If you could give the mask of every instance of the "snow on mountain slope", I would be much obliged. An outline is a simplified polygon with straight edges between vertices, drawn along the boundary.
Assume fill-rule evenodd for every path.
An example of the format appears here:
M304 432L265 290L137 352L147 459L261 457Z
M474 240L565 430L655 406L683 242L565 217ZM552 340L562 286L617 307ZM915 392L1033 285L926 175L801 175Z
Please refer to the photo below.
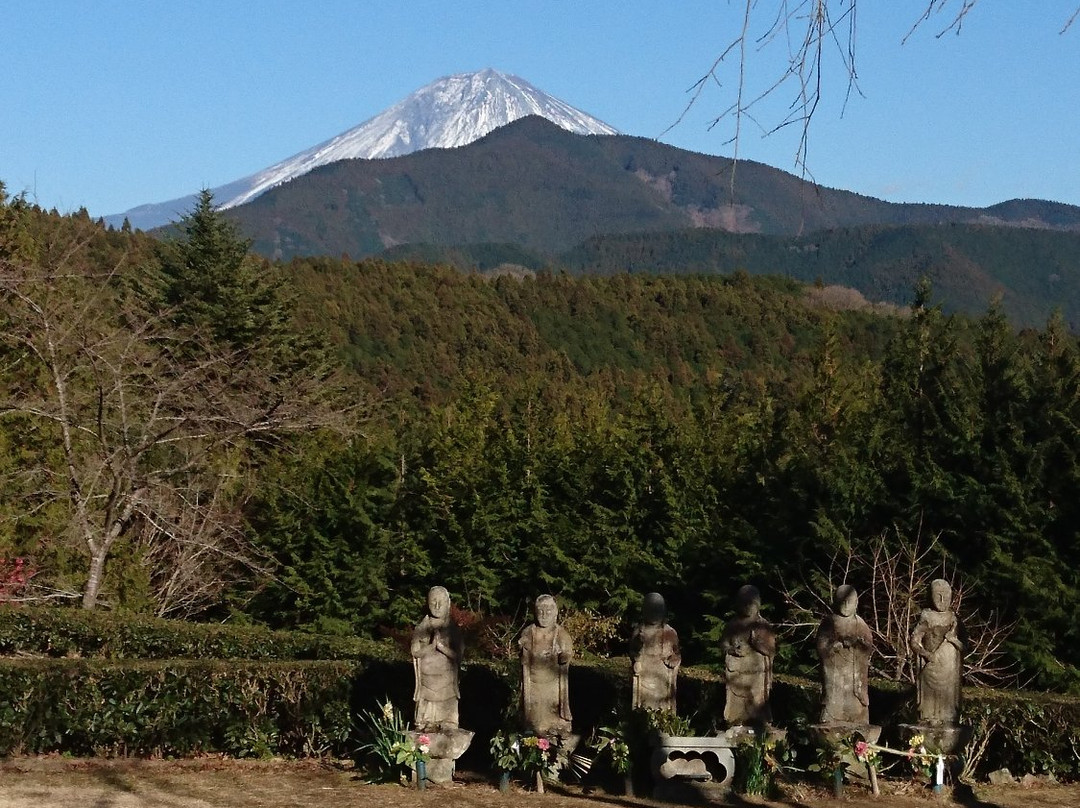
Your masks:
M220 208L234 207L255 198L271 188L306 173L319 166L345 159L394 157L429 148L449 148L469 144L498 128L528 115L541 115L566 130L579 134L618 134L617 130L597 119L547 94L520 78L489 69L444 77L418 90L400 102L365 122L335 137L252 175L213 189L214 197ZM105 217L107 222L118 226L126 216L133 226L146 229L173 221L193 207L195 194L167 202L139 206L123 213Z

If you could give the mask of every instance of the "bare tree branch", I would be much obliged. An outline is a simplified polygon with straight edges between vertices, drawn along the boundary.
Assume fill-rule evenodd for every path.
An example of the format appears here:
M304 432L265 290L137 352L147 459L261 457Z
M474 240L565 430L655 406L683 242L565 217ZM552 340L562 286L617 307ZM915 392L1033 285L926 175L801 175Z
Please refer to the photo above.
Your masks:
M159 303L123 291L126 277L134 271L121 262L105 274L79 265L85 243L77 240L47 244L40 262L0 260L0 373L11 382L0 387L0 419L24 418L44 426L56 437L61 463L44 451L34 467L20 471L28 510L66 504L72 534L88 558L86 583L81 594L84 607L93 608L100 596L106 561L119 545L138 549L160 614L183 615L199 610L240 577L266 574L267 564L245 535L240 509L251 487L243 470L257 445L279 441L286 435L323 428L347 431L355 409L338 406L336 386L323 369L298 363L283 369L276 354L257 345L239 348L221 344L196 327L181 327ZM69 597L69 593L53 592L46 597Z
M858 0L773 0L768 4L757 0L744 0L737 34L723 45L719 55L688 91L690 98L680 114L661 136L683 122L692 108L698 105L709 87L725 91L724 73L734 59L733 101L721 105L721 111L707 124L710 130L730 120L733 134L725 143L733 145L733 157L737 162L743 137L743 120L753 122L765 136L793 126L800 128L793 164L807 175L811 124L830 86L839 82L844 88L841 116L854 92L860 95L856 65ZM947 21L934 36L939 39L951 32L958 36L978 0L925 0L923 11L899 41L903 44L934 18L944 14ZM775 123L763 126L752 113L760 103L788 86L794 86L787 114ZM776 47L781 39L787 41L787 61L765 52L768 47ZM751 77L771 76L756 95L748 96ZM768 59L777 68L751 69L753 59ZM1079 7L1058 32L1064 34L1080 15ZM754 36L755 21L764 20L760 35ZM731 186L734 205L734 167Z
M964 660L964 673L969 683L991 685L1016 682L1016 670L1005 661L1004 645L1016 624L1002 620L996 612L981 613L964 603L964 591L948 568L936 538L908 537L897 531L884 533L833 557L828 569L821 572L818 586L805 582L800 586L781 585L782 596L793 618L782 626L806 641L814 634L821 614L830 610L832 594L840 584L853 584L861 593L860 608L874 636L875 653L871 663L874 674L893 681L915 682L918 672L910 640L931 582L935 577L949 579L955 593L953 608L966 627L969 643Z

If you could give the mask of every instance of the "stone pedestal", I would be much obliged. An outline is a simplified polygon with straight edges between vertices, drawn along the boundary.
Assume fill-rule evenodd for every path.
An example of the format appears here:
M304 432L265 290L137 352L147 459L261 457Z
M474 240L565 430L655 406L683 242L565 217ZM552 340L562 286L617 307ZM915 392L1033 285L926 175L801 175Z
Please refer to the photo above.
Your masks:
M667 801L681 802L705 799L723 800L728 792L734 775L734 762L733 747L737 741L725 733L718 736L672 736L659 734L654 740L651 766L654 783L654 798Z
M971 728L964 725L935 725L901 724L899 728L902 742L907 746L912 737L920 734L923 738L923 745L929 753L935 754L952 755L959 753L971 738Z
M748 725L736 725L728 728L724 734L736 745L742 743L753 743L759 734L763 732L767 740L775 742L786 742L787 732L771 725L767 725L763 727Z
M871 744L877 743L883 729L880 725L833 722L824 724L815 724L810 727L812 738L819 743L835 745L846 742L856 733L860 735L862 739Z
M447 728L442 730L425 732L411 731L408 734L415 743L421 735L427 735L429 740L429 759L426 766L427 780L434 783L443 783L450 782L454 773L456 760L460 758L468 748L474 735L471 731L455 728Z

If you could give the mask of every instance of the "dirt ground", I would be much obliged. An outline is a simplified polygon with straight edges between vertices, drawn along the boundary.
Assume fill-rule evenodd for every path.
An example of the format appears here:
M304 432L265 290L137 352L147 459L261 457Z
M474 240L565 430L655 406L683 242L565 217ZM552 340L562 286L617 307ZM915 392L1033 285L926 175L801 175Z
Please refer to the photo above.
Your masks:
M423 792L396 785L367 785L345 767L314 762L254 762L207 758L186 761L104 760L77 760L47 757L10 759L0 763L0 808L297 808L311 806L321 808L559 808L651 808L663 803L573 788L553 788L543 795L514 786L505 795L490 783L479 780L430 787ZM940 799L912 784L883 783L883 794L875 799L861 786L847 785L841 805L845 808L931 808L946 805L964 808L1077 808L1080 804L1080 786L1053 785L980 787ZM834 808L838 804L825 789L803 786L789 788L781 799L771 802L731 796L725 804L747 808Z

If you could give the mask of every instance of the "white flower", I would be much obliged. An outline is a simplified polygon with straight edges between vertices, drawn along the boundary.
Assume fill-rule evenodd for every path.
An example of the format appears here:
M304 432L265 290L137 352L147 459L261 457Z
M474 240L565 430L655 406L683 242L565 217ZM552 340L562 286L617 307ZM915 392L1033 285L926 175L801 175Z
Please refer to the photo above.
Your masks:
M520 745L518 740L516 740L511 744L510 749L516 753L520 750Z
M419 746L419 752L422 754L426 754L429 752L429 748L431 748L426 744L422 744L420 745Z

